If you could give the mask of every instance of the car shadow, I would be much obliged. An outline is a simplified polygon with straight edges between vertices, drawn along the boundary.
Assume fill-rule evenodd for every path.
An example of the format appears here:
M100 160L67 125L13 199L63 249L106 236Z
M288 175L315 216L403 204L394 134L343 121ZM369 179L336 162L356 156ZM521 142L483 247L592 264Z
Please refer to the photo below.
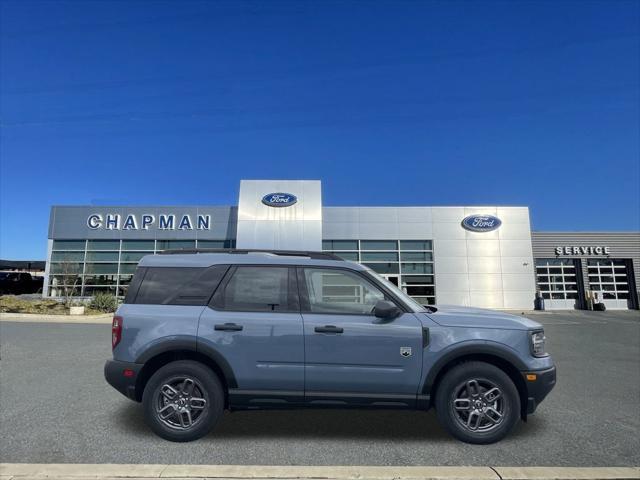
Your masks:
M427 412L394 410L301 409L297 410L271 410L226 412L209 437L219 439L295 438L308 439L361 439L395 441L433 440L447 442L457 442L439 425L434 409ZM141 405L126 402L119 408L116 416L120 429L136 436L154 435L145 424ZM530 436L545 428L544 418L530 417L527 423L520 422L507 438L514 439Z
M220 439L265 438L273 437L312 438L356 438L398 440L433 439L449 440L449 436L440 426L433 412L381 410L302 409L298 410L271 410L226 412L210 436ZM140 404L126 402L117 408L115 417L120 430L136 435L153 435L145 423L143 410Z

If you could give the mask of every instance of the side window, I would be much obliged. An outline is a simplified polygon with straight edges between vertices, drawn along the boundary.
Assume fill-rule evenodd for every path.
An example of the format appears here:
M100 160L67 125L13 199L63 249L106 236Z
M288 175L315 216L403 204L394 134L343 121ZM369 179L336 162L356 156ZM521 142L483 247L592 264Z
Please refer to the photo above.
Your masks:
M248 311L288 311L297 309L297 305L293 305L292 298L296 288L290 284L294 281L294 274L290 273L291 269L286 267L256 266L239 266L227 283L224 291L216 294L216 306L225 310Z
M189 305L202 306L206 305L209 299L220 282L229 266L223 265L218 265L207 268L189 267L148 267L135 296L134 303L139 304L172 305Z
M385 299L384 293L371 283L356 273L343 270L315 268L304 268L304 274L305 282L308 294L310 311L314 313L355 314L371 314L373 308L378 301Z

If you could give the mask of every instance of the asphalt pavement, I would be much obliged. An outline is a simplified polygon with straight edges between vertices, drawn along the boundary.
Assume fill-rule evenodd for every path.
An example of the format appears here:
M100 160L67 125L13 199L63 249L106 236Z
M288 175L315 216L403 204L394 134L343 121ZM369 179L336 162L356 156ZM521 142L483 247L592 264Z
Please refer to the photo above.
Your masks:
M171 443L158 438L145 426L140 405L126 399L103 381L103 363L111 355L109 325L24 323L2 322L0 326L0 462L75 463L133 463L293 465L371 465L638 466L640 462L640 314L636 312L577 312L536 314L531 317L545 325L549 349L558 366L558 385L527 423L521 423L507 439L490 446L472 446L454 440L438 425L434 412L329 410L228 412L216 430L204 439L186 444Z

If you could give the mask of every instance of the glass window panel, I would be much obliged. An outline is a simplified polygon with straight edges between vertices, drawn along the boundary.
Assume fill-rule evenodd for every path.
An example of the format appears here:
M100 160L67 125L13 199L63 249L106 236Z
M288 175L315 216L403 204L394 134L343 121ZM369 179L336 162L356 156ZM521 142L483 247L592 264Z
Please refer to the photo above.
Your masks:
M603 299L616 299L616 296L614 292L609 292L605 291L604 293L603 291Z
M599 280L599 276L595 275L589 275L588 280L589 278L589 282L598 282Z
M107 293L115 296L116 294L116 288L114 287L102 287L86 286L84 289L83 295L86 296L94 296L98 293Z
M398 254L395 252L361 252L361 259L364 263L364 261L398 261Z
M135 299L135 304L165 304L178 293L179 289L186 284L191 282L204 272L204 268L172 267L158 267L156 268L148 268L145 274Z
M122 240L122 250L147 250L154 251L154 240Z
M400 240L400 250L432 250L432 240Z
M336 255L346 260L358 262L359 261L358 256L358 252L332 252Z
M552 293L551 296L552 299L564 299L564 293Z
M132 274L134 273L137 266L137 264L135 263L122 263L124 264L120 264L120 274Z
M550 299L551 297L549 292L542 292L542 297L546 299Z
M590 289L592 290L599 291L601 288L600 284L598 283L590 283Z
M405 289L407 294L411 296L435 296L435 287L431 286L406 286Z
M629 293L627 292L618 292L618 298L621 299L628 299L629 297Z
M322 245L323 250L358 250L358 240L323 240Z
M624 266L626 265L625 260L611 260L610 263L616 266Z
M402 275L402 284L405 285L428 284L434 284L434 277L430 275Z
M152 253L150 252L122 252L121 255L121 262L138 262L142 259L141 258Z
M85 274L118 274L118 263L87 263L85 269Z
M64 252L52 252L51 259L52 262L82 262L84 259L84 252L75 252L67 251L69 252L62 251Z
M54 240L53 245L53 250L80 250L84 251L85 247L85 240Z
M562 274L562 268L557 268L553 267L555 268L549 268L549 273L553 275L554 274Z
M578 297L578 296L577 292L567 292L566 294L566 298L569 299L577 299Z
M602 284L600 288L604 291L615 291L615 285L613 284Z
M116 250L116 251L120 249L120 240L88 240L87 245L87 250Z
M361 240L361 250L397 250L397 241L389 240Z
M83 269L83 263L63 262L61 263L51 263L50 269L53 274L73 275L77 275L82 273Z
M222 240L197 240L197 248L208 248L227 249L235 247L235 241L230 239Z
M195 249L195 240L157 240L157 250L178 249Z
M540 276L539 274L538 278L538 282L543 283L548 283L550 281L548 276Z
M614 283L614 277L610 275L602 275L600 278L600 282L613 283Z
M422 305L435 305L435 298L433 297L412 297L413 299Z
M431 274L433 273L433 264L413 263L401 263L401 273L406 274L416 273L418 274L422 273Z
M563 278L560 274L560 276L555 276L551 277L551 281L554 283L561 283L563 282Z
M120 275L119 282L120 285L128 285L131 281L133 277L133 275Z
M305 268L305 279L309 298L310 310L316 313L336 313L369 315L377 302L385 298L383 293L376 287L368 281L360 276L351 272L316 268Z
M87 252L87 261L100 262L118 262L119 258L119 252Z
M615 281L618 283L627 283L627 276L625 275L616 275L615 277Z
M80 275L52 275L50 278L50 285L53 287L59 287L67 285L72 288L74 284L79 288L82 280Z
M403 261L433 261L433 254L430 252L402 252L401 255Z
M117 275L84 275L84 285L115 285L117 281Z
M364 265L368 267L375 272L383 274L399 273L399 263L365 263Z
M550 285L548 284L540 284L539 287L541 291L550 291Z
M223 309L247 311L289 311L289 269L281 267L262 267L242 266L237 268L221 295Z

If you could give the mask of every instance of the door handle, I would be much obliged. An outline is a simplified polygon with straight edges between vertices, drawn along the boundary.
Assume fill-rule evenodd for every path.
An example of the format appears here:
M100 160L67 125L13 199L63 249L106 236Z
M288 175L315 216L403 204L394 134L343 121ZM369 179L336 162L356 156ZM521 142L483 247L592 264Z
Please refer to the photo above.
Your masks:
M344 329L342 327L338 327L331 325L325 325L327 326L319 327L315 327L314 330L317 333L330 333L339 334L343 333Z
M243 326L242 325L238 325L234 323L225 323L223 324L218 324L214 325L214 330L219 331L239 331L243 330Z

